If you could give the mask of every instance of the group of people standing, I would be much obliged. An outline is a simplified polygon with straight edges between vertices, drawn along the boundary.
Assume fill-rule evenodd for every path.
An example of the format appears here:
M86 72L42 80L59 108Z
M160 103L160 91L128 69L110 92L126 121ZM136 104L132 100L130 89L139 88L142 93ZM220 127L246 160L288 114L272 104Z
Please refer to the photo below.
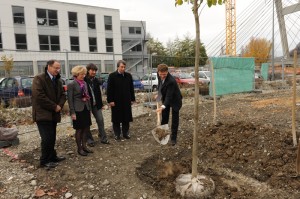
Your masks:
M41 148L40 167L55 168L59 162L67 158L57 155L55 148L57 123L61 121L61 111L66 101L68 102L73 127L75 130L75 137L78 155L85 156L94 152L86 146L94 147L95 141L90 131L90 127L92 123L91 114L94 116L98 127L98 136L102 144L110 144L105 131L102 111L103 107L102 97L100 83L96 77L96 73L98 69L96 65L91 63L86 66L76 66L72 68L71 72L75 80L68 84L67 89L67 96L66 96L59 73L61 68L59 61L55 60L49 60L45 68L45 72L34 77L32 88L32 109L33 119L37 125L41 139ZM115 140L120 141L122 136L126 139L130 139L129 125L133 120L131 107L135 100L134 86L132 77L130 73L125 72L126 64L124 60L117 61L117 70L109 75L107 89L107 101L111 109L111 118ZM171 141L172 145L176 145L177 134L179 122L179 111L182 105L182 97L175 79L169 74L167 65L161 63L158 67L159 83L157 100L162 100L162 106L156 110L162 113L162 119L161 124L167 124L169 120L170 107L172 110L172 121L171 132L172 130Z

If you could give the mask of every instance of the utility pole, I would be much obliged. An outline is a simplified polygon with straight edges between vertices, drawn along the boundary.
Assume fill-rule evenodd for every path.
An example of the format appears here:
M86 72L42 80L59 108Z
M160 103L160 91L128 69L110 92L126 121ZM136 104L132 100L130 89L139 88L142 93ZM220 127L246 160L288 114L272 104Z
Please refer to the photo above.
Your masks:
M273 10L272 15L272 81L274 81L274 40L275 42L274 35L274 1L276 0L273 0L273 7L272 12Z

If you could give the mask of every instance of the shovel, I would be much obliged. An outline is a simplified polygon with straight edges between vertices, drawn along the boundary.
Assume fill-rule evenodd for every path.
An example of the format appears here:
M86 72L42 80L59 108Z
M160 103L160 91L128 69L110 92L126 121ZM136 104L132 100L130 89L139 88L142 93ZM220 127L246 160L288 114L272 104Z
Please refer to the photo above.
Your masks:
M152 134L153 134L155 140L162 145L166 145L168 143L170 136L171 133L170 133L168 124L161 125L161 115L158 111L157 113L157 127L152 130ZM159 104L157 101L157 109L159 108Z

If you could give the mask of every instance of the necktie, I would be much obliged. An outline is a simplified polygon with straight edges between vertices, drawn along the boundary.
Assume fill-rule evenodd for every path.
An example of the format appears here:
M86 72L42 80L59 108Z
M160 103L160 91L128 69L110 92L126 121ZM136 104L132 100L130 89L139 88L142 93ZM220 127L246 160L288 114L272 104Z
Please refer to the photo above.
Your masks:
M56 85L55 78L53 75L52 80L53 86L55 86Z

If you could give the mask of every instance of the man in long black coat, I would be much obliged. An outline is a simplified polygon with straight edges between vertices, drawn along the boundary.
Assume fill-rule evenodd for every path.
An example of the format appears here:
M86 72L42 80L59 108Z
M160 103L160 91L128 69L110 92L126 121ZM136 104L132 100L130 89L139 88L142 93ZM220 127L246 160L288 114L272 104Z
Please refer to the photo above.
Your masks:
M168 66L164 64L160 64L157 68L159 82L158 85L158 99L156 100L161 100L162 102L162 106L158 110L158 111L162 111L162 118L161 125L168 124L169 120L170 107L171 109L172 107L172 112L171 139L171 143L173 146L176 144L177 138L177 134L179 123L179 110L181 109L182 105L182 96L180 90L176 81L168 71Z
M111 108L112 112L112 117L113 129L115 137L115 140L119 141L121 133L121 125L122 127L122 134L125 139L130 139L129 130L129 122L133 121L131 105L135 100L133 81L132 77L130 73L125 72L126 62L120 59L117 63L117 70L109 75L107 89L107 101Z

